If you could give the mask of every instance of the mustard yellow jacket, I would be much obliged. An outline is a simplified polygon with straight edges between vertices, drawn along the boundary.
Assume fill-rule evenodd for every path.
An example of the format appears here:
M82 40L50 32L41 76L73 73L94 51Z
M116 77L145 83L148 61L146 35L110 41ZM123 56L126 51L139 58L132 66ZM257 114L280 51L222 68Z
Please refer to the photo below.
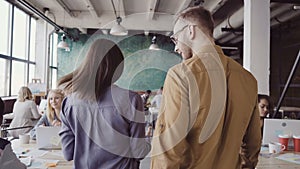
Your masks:
M165 81L162 102L152 142L152 152L151 169L230 169L253 168L257 165L261 142L259 115L257 104L257 83L255 78L239 64L230 58L224 55L220 47L216 46L209 46L201 48L199 56L195 56L173 67L169 70Z

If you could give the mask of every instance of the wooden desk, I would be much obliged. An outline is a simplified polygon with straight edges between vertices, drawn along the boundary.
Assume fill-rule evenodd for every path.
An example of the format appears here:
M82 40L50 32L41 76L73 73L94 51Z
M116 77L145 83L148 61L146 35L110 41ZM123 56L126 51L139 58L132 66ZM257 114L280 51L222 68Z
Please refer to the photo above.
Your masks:
M300 169L300 164L296 164L296 163L289 162L275 158L275 157L279 155L271 155L267 157L265 156L263 155L266 155L269 153L266 151L262 151L261 153L263 156L261 155L259 157L259 161L257 167L256 165L256 169L278 169L276 168L285 169ZM286 151L283 153L295 153L291 151L290 151ZM300 156L300 153L296 153L294 154L299 154Z
M52 167L50 168L57 169L72 169L73 167L73 162L71 161L66 161L63 157L61 151L62 150L49 150L43 155L39 157L33 157L32 160L33 163L35 159L54 160L58 160L56 167ZM20 151L26 151L30 152L31 151L38 150L36 147L36 142L32 140L30 140L30 144L21 144L19 141L19 139L16 139L12 141L12 147L13 151L17 154L20 154ZM28 169L30 169L33 167L29 166Z

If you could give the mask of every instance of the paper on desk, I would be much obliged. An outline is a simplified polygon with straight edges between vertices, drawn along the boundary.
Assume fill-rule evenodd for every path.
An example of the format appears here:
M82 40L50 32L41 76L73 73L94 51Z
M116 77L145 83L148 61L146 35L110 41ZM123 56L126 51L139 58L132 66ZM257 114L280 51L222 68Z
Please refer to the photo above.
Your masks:
M300 164L300 155L291 153L285 153L287 154L282 154L276 157L275 158L290 162L298 164Z
M59 161L60 160L53 160L43 159L35 158L37 159L32 159L32 163L31 164L28 168L29 169L33 169L37 168L42 169L46 169L50 167L51 165L52 167L56 166Z
M30 156L34 158L42 156L46 154L47 152L47 151L35 149L29 148L31 149L27 149L21 148L23 149L19 149L14 151L17 156L20 157L30 157Z
M34 157L32 158L40 157L46 154L47 152L47 151L35 149L33 149L33 150L28 152L27 155Z
M56 156L62 158L64 157L62 151L54 151L50 152L51 151L47 152L47 155L54 156Z
M40 157L46 154L47 152L48 151L33 149L28 149L24 150L20 152L14 152L18 155L16 156L23 157L34 157L32 158Z
M32 158L30 155L29 157L23 158L19 158L21 162L27 166L27 167L31 165Z

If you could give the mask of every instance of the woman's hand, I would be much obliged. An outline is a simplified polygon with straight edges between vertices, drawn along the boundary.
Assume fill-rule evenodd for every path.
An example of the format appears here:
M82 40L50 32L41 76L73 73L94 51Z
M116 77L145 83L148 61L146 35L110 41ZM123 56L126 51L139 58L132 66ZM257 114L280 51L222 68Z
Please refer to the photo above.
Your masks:
M59 120L55 120L52 122L52 126L61 126L61 122Z

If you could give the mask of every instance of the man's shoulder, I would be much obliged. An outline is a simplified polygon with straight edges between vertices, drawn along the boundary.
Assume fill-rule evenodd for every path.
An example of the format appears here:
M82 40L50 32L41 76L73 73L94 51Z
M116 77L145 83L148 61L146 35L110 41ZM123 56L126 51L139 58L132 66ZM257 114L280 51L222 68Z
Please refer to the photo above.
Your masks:
M203 64L200 58L196 57L192 58L191 58L184 61L175 65L169 69L168 73L170 74L171 73L179 75L185 76L190 73L194 74L192 73L206 72L205 66Z
M254 76L250 73L252 72L250 72L241 65L241 64L229 57L227 57L227 59L228 65L227 63L228 70L233 71L239 72L244 74L247 75L248 75L254 78Z

